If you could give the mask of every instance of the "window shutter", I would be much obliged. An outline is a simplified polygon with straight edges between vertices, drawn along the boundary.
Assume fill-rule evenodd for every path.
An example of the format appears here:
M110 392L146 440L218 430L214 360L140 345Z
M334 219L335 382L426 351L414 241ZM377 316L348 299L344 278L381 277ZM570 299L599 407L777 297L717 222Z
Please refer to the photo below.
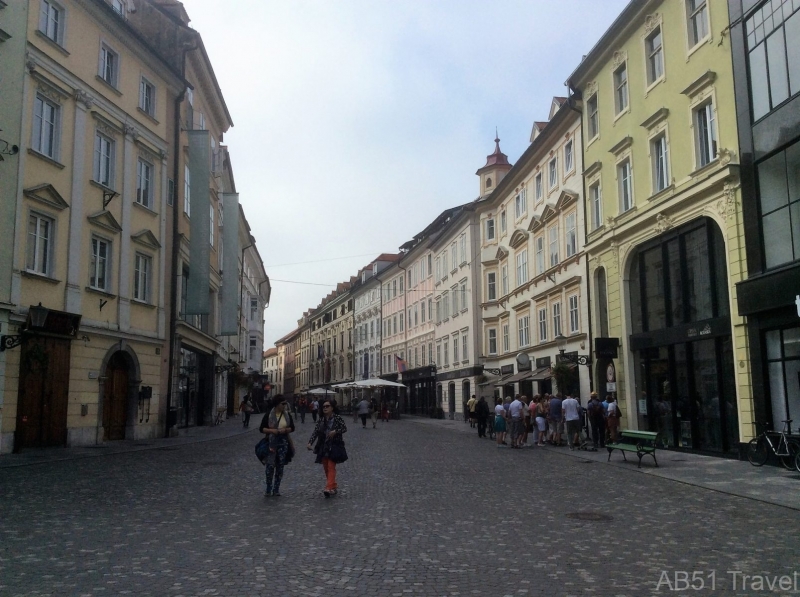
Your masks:
M94 180L100 182L100 168L101 158L100 137L96 134L95 138L94 147L94 155L93 176Z

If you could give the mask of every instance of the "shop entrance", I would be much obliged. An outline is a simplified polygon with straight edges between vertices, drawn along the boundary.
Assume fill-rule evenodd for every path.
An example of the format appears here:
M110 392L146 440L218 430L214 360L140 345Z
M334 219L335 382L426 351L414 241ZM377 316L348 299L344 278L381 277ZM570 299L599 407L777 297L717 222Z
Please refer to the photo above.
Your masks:
M125 439L125 432L127 421L127 413L129 405L129 367L125 355L121 352L116 352L109 361L106 368L103 398L103 424L105 440L120 440Z

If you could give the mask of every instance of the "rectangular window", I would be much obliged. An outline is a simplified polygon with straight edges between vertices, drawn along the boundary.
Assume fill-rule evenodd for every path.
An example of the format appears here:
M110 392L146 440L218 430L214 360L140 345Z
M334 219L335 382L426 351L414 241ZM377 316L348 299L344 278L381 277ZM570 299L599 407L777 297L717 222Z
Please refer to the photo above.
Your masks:
M550 267L556 266L559 262L559 250L558 227L554 226L549 229L549 257L550 255L549 263Z
M527 212L527 205L526 192L524 188L517 194L515 198L515 218L518 219L525 215Z
M114 177L114 141L104 135L97 133L95 139L94 172L94 180L100 184L113 189Z
M564 153L564 170L565 174L571 172L574 166L574 148L573 141L570 140L565 146Z
M436 257L438 258L435 261L435 271L436 279L437 281L441 279L441 262L440 258Z
M458 315L459 311L459 293L458 288L459 287L455 286L451 288L452 312L453 316Z
M404 294L404 285L405 277L401 275L398 279L399 283L399 294L402 295Z
M433 319L433 315L432 311L433 305L433 299L429 299L428 302L428 319L429 321Z
M49 0L40 0L40 7L39 30L51 40L63 46L63 19L64 15L63 10L60 6Z
M566 216L565 220L566 236L565 234L566 252L566 257L569 258L576 254L577 248L576 213L572 212Z
M250 321L258 321L259 303L258 298L250 298Z
M651 141L651 155L653 171L653 188L654 192L658 192L668 187L669 181L667 155L667 144L665 135L662 134Z
M647 80L648 84L652 84L661 78L664 72L663 53L663 47L662 36L660 27L658 27L646 38L645 43L647 54Z
M503 210L500 215L500 228L501 234L505 233L507 230L507 214L506 210Z
M557 158L554 157L549 163L549 187L552 189L557 185L558 181L558 177Z
M544 236L539 236L535 239L536 261L536 271L537 275L543 273L546 269L545 261L544 242Z
M463 331L461 338L462 340L462 361L469 361L468 342L468 335L466 331Z
M249 339L249 360L254 360L257 355L257 337L251 336Z
M191 216L191 185L190 170L188 166L189 165L185 165L184 180L184 212L187 216Z
M615 97L615 106L616 114L622 113L628 106L628 88L627 65L623 63L614 73Z
M557 302L552 305L553 323L553 333L556 338L562 334L561 317L561 306L560 302Z
M490 355L497 355L497 330L491 327L488 331L488 351Z
M591 139L599 135L598 95L594 93L587 101L588 136Z
M579 304L578 295L573 295L568 298L569 304L569 308L570 334L579 333Z
M442 318L445 320L449 319L450 315L450 299L448 295L448 292L444 292L441 297L442 301L442 307L443 313Z
M27 271L49 276L51 275L51 263L53 228L53 220L37 214L31 213L29 217L27 250L26 261L26 267Z
M453 360L454 366L459 360L459 340L458 335L453 335Z
M697 153L698 167L702 167L714 160L717 156L717 140L714 108L712 103L708 103L703 106L695 110L696 145Z
M459 293L461 301L461 309L465 311L468 307L466 282L461 282L459 290Z
M108 291L108 273L110 254L110 247L108 242L93 236L91 243L90 283L92 288L104 291Z
M497 299L496 290L496 273L491 272L487 274L487 295L489 301L493 301Z
M509 291L508 276L508 266L505 262L501 267L501 296L507 295Z
M708 32L708 9L706 0L686 0L689 41L690 48L695 46L707 36Z
M451 261L453 270L456 269L459 262L458 259L458 254L457 243L453 242L450 247Z
M502 347L504 354L510 351L509 324L502 324Z
M625 212L633 207L631 165L630 160L627 159L617 165L618 184L618 188L620 207L620 212Z
M404 331L405 315L404 313L400 313L399 318L399 331L402 332Z
M392 327L392 333L397 335L398 331L398 319L396 314L392 319L393 324Z
M210 220L209 235L209 242L211 247L215 246L214 245L215 215L215 210L213 205L209 205L209 216Z
M757 168L759 201L764 249L764 262L767 269L800 259L800 175L800 143L796 143L785 150L760 163Z
M155 86L144 77L142 77L140 83L140 89L139 108L151 117L155 117Z
M441 343L437 343L436 348L436 362L437 366L441 366L442 365L441 354Z
M119 58L117 53L112 50L105 44L101 44L100 55L99 74L100 78L113 87L117 87L117 81L119 65Z
M448 253L446 249L441 253L443 273L443 279L447 276L449 271L448 262Z
M144 302L148 302L150 298L149 282L152 262L150 257L136 252L135 258L134 279L134 299Z
M434 363L433 356L433 343L429 343L428 346L428 361L431 365L432 364Z
M543 199L543 193L542 174L540 173L536 175L534 184L535 188L535 195L537 203Z
M445 367L449 366L449 343L446 338L443 342L444 365Z
M153 172L153 165L139 158L137 165L137 183L136 202L146 207L152 209L152 200L153 192L152 188Z
M528 253L526 248L516 255L516 285L519 286L528 282Z
M32 148L36 151L52 159L57 159L57 152L59 125L60 107L37 93L35 100L32 140Z
M539 342L542 343L546 342L548 337L547 334L547 311L546 307L538 310L539 337Z
M518 339L520 348L530 345L529 328L530 319L528 315L518 318Z
M425 302L423 301L421 305L420 314L420 322L424 324L426 320L426 313Z
M589 190L590 202L590 207L592 223L592 229L594 230L598 228L602 225L602 201L599 182L590 186Z
M494 219L491 218L486 220L486 240L495 240L495 224Z

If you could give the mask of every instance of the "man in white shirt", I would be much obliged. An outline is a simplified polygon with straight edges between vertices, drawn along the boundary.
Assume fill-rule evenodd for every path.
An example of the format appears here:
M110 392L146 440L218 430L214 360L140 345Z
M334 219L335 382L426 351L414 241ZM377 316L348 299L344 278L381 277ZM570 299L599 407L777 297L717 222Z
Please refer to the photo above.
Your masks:
M575 446L580 444L579 438L580 436L580 423L579 402L569 394L562 402L562 413L566 423L567 440L570 450L574 450Z
M511 422L511 448L521 448L523 413L523 397L516 395L514 401L512 401L509 407L509 414Z

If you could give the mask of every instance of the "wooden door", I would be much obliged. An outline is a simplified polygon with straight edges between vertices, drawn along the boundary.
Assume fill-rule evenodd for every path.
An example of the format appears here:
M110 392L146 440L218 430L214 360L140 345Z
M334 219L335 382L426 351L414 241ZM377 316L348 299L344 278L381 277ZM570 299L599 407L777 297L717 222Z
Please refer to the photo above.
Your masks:
M115 353L111 358L107 366L104 393L103 415L104 439L109 440L120 440L125 438L125 432L127 415L129 384L127 363L121 353Z
M20 372L18 399L17 427L15 437L15 449L34 447L64 446L67 439L67 419L69 384L70 340L47 337L29 337L23 343L21 349Z

